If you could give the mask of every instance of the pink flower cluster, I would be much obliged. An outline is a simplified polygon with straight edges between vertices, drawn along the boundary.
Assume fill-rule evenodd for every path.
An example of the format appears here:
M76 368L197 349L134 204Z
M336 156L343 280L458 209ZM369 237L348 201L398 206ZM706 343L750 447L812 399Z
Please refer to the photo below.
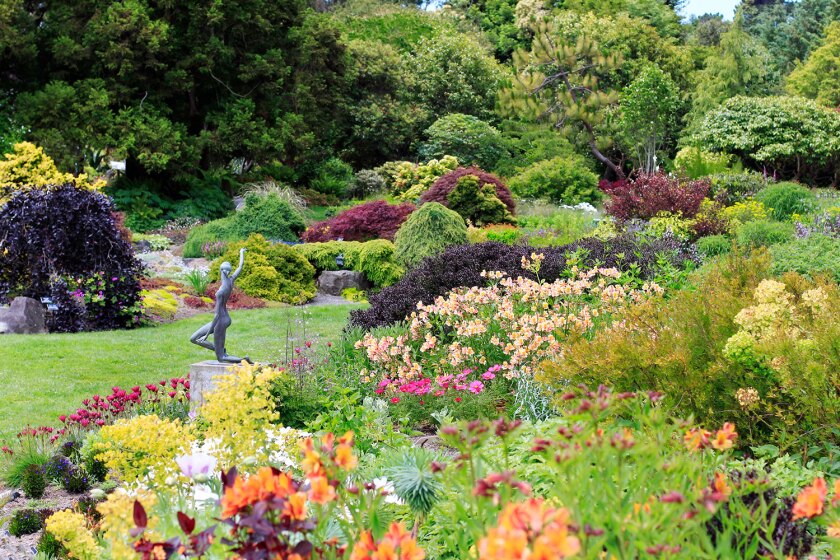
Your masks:
M421 396L431 393L435 397L442 397L449 391L461 392L466 391L473 394L479 394L485 390L485 383L481 380L490 381L503 369L498 364L489 368L479 376L482 380L468 378L477 372L468 368L455 375L450 374L438 376L434 381L427 377L415 380L401 382L397 380L385 379L381 380L375 392L380 395L386 392L389 388L399 393ZM391 402L396 404L401 401L399 397L392 397ZM461 402L461 397L457 397L455 402Z
M72 414L59 416L59 420L68 427L85 429L93 425L101 427L112 422L134 408L146 404L156 404L168 400L185 403L189 401L189 380L185 378L173 378L169 380L162 380L155 384L149 384L145 385L146 395L140 386L134 386L128 391L119 387L112 387L111 394L105 396L95 395L91 398L82 400L83 406L79 408Z

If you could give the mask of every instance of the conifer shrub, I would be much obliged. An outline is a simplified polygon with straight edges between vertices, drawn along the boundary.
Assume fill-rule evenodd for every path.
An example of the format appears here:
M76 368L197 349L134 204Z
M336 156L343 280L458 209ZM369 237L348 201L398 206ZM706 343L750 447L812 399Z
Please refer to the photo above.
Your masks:
M397 233L395 237L395 256L398 262L408 267L415 265L427 257L440 253L447 247L467 243L467 227L462 217L456 212L436 202L430 202L423 205L409 217Z
M234 270L238 265L240 248L247 248L244 266L237 283L244 293L253 297L293 304L301 304L315 296L314 274L315 270L305 257L292 248L282 243L272 244L259 234L253 234L247 241L229 244L224 254L212 262L210 269L210 277L214 282L220 280L220 267L223 262L230 262Z
M344 263L343 268L363 273L375 287L382 287L391 285L400 279L405 271L404 267L397 262L394 256L394 243L383 239L364 242L348 241L332 241L321 243L307 243L294 246L295 250L304 256L316 270L316 275L326 270L339 270L336 259L340 254L344 257Z
M805 214L813 210L815 203L815 198L809 189L797 183L787 182L782 182L766 187L756 195L756 199L769 209L773 218L782 221L788 220L795 214Z
M474 167L466 168L460 167L443 175L435 181L429 189L423 193L419 200L420 205L430 202L437 202L445 206L450 207L450 196L457 186L459 180L463 177L471 175L476 177L481 187L492 184L496 197L504 204L511 215L515 214L515 203L510 190L497 176ZM476 219L470 216L463 217L477 223ZM493 223L483 221L481 223Z
M40 513L34 509L30 508L16 510L9 521L8 528L9 534L15 537L21 537L25 535L34 534L43 528L43 519Z
M407 203L392 205L383 200L377 200L350 208L329 219L312 224L301 236L301 240L308 243L315 242L323 242L341 239L345 241L367 241L375 239L385 239L393 241L396 232L415 208L413 204Z
M191 230L187 237L183 250L183 256L190 258L206 256L203 252L204 245L212 246L216 241L228 242L243 241L253 234L259 234L270 240L294 242L298 240L298 235L304 231L305 225L302 215L287 202L275 193L269 193L264 195L252 194L247 197L245 207L233 215L206 223Z
M470 222L480 226L492 224L510 224L515 223L515 218L500 199L496 195L494 186L488 183L482 184L475 175L466 175L458 179L455 187L448 196L448 206Z
M761 221L749 221L738 226L736 230L736 238L739 245L748 248L764 247L787 242L793 240L795 228L792 223L776 222L763 220Z

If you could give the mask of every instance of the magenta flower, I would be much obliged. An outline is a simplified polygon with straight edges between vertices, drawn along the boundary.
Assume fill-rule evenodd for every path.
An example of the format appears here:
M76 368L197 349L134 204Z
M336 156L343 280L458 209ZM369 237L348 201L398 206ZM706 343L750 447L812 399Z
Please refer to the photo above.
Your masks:
M475 394L478 394L482 392L484 388L484 384L480 381L474 381L470 383L469 387L469 391Z
M197 453L192 455L179 456L175 460L184 475L190 478L192 478L199 474L208 475L212 474L216 470L217 461L215 457L202 453Z

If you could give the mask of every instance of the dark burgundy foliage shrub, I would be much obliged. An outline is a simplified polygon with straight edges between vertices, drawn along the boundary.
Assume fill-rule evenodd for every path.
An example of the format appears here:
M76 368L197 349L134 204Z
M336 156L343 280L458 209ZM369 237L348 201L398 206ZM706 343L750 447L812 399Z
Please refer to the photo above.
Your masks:
M325 242L341 238L345 241L367 241L375 239L385 239L393 241L396 232L411 212L415 211L415 206L409 203L397 205L391 205L383 200L378 200L359 205L342 212L332 218L313 224L301 235L301 239L306 242Z
M702 201L709 194L710 184L705 181L688 181L670 177L663 174L653 174L649 175L640 175L623 184L614 184L607 186L609 198L605 205L606 211L621 221L634 218L649 219L662 212L680 214L687 219L696 215Z
M478 177L480 185L489 183L494 185L496 191L496 195L507 207L509 211L513 214L515 213L515 203L510 190L497 176L474 167L466 168L461 167L445 174L436 180L433 184L420 198L419 203L422 204L429 202L438 202L448 207L448 196L456 186L459 179L467 175L473 175Z
M708 211L704 210L702 214L698 216L696 221L692 226L693 240L714 235L726 234L729 229L729 223L721 214L722 207L720 203L714 202L712 208Z
M600 190L608 194L614 190L619 188L626 187L628 180L626 179L621 179L613 181L606 179L601 179L598 185Z
M431 303L435 297L443 295L457 287L485 286L488 280L480 275L482 271L502 271L514 277L519 276L534 278L534 274L522 270L521 259L533 252L542 253L545 257L540 270L540 278L550 282L562 276L566 270L568 256L574 254L579 257L578 266L584 268L597 266L614 267L624 271L635 265L641 279L653 279L661 269L661 256L667 264L682 268L687 260L699 264L699 259L693 246L681 243L672 236L645 240L630 233L607 241L591 238L586 238L565 246L546 248L535 248L525 245L509 245L497 242L490 242L452 247L439 254L424 260L397 283L370 297L370 308L351 312L351 325L368 329L400 322L414 310L418 302Z
M80 332L85 329L85 323L86 311L84 305L78 301L79 300L70 293L72 291L65 280L58 278L50 285L50 296L53 302L59 309L55 312L48 312L46 319L46 325L49 332L62 332L67 333Z
M134 257L131 246L122 236L115 218L113 204L109 198L101 194L65 185L49 190L35 189L17 194L0 209L0 301L19 295L37 298L51 294L66 305L56 312L52 320L60 329L73 330L77 327L78 306L67 306L68 297L55 295L57 278L91 279L98 276L106 280L99 289L102 293L102 302L85 310L85 330L99 330L132 327L138 324L140 292L139 279L143 272L143 264Z

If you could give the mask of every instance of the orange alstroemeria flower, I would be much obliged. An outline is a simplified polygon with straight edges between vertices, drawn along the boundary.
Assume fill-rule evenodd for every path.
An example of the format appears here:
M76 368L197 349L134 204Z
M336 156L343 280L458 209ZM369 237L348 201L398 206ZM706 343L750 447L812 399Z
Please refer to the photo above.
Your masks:
M307 518L307 496L303 493L299 492L289 496L284 509L284 514L293 520L303 520Z
M379 542L375 542L370 532L366 531L361 534L351 553L350 560L424 560L425 552L417 544L401 523L392 523L388 531Z
M572 557L580 551L580 541L576 536L570 535L568 510L546 507L544 500L533 498L525 502L508 504L499 516L498 526L489 530L486 536L478 542L479 560L546 560Z
M342 443L337 446L336 451L335 462L337 466L344 470L354 470L358 464L358 459L353 453L351 446L344 443Z
M734 424L728 422L723 425L722 429L717 431L714 438L711 442L712 448L719 450L726 450L732 448L737 435Z
M264 467L246 480L238 476L231 487L227 488L222 498L222 517L227 518L237 514L243 509L259 501L274 497L285 499L294 492L294 481L285 473L276 473L269 467Z
M310 489L309 498L312 502L320 504L325 504L336 499L336 494L335 490L326 477L321 476L310 479Z
M690 451L696 451L702 449L708 445L709 441L710 432L698 428L694 428L686 433L684 437L684 441L686 448Z
M835 479L833 486L833 493L834 495L831 502L833 507L836 507L840 502L840 479Z
M810 518L823 514L824 504L828 491L826 483L823 478L819 477L814 480L812 484L802 490L798 496L792 509L793 515L793 519Z

